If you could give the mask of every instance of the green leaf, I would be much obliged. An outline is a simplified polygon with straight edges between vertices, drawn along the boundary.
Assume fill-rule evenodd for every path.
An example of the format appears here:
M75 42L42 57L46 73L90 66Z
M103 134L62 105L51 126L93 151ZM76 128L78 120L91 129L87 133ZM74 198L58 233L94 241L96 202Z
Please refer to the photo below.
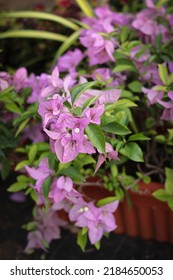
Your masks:
M145 161L143 159L143 154L141 149L138 144L131 142L129 144L128 142L125 146L125 153L128 158L136 162L141 162Z
M30 179L28 177L24 175L20 175L17 177L17 181L20 182L29 182Z
M161 33L157 35L155 40L155 44L157 52L159 53L161 51L162 41L162 34Z
M37 145L35 145L31 146L31 147L28 154L28 158L30 163L32 163L34 160L37 153Z
M93 97L92 97L86 100L82 107L82 111L87 107L91 106L99 97L100 96L95 96Z
M173 169L167 168L166 166L165 171L166 178L165 185L165 189L167 193L173 195Z
M96 207L100 207L108 204L113 202L117 200L117 197L113 196L109 196L111 197L107 197L99 200L96 205L98 206Z
M76 0L76 1L78 5L87 17L94 17L94 12L91 6L87 0Z
M36 143L37 147L37 150L40 152L49 151L50 149L50 145L48 143L44 142L38 142Z
M160 64L158 65L159 69L159 75L162 81L165 85L167 85L168 77L168 72L166 66L162 64Z
M125 141L118 141L117 145L116 146L116 151L118 152L123 148L124 148L125 143L123 142Z
M115 121L110 123L109 123L103 126L102 127L103 130L107 132L112 133L119 135L126 135L131 133L131 131L126 126Z
M120 37L121 43L124 43L127 39L129 34L129 30L128 26L123 26L121 32L120 33Z
M77 244L79 245L83 252L84 252L87 244L87 238L88 240L87 235L87 233L83 234L82 230L83 229L79 230L77 237Z
M1 97L2 98L10 93L11 93L11 92L14 88L13 87L9 87L7 88L2 91L1 90L0 99L1 101Z
M66 108L71 109L72 107L70 103L66 100L63 104Z
M136 67L131 60L126 58L121 58L123 59L119 59L116 61L116 65L114 69L113 68L113 73L121 72L126 71L138 72L137 68Z
M155 138L156 142L161 143L165 143L166 141L166 137L163 135L157 135Z
M35 221L31 222L30 222L22 226L22 228L28 231L32 231L37 229L37 222Z
M139 58L146 53L147 50L151 48L151 45L147 44L149 45L142 45L144 46L140 47L140 50L135 54L135 58Z
M44 182L42 188L43 186L43 195L46 200L47 200L51 185L51 183L52 179L51 176L48 176Z
M88 89L93 87L94 86L98 85L98 82L96 81L92 81L94 82L88 82L78 85L74 87L73 88L71 91L71 97L72 105L78 97L84 92Z
M21 113L21 109L14 103L13 102L6 104L5 107L8 111L16 113L20 113L19 114Z
M102 116L101 121L101 126L108 125L106 124L111 123L115 121L115 117L111 115L109 116Z
M123 111L124 110L119 110L115 115L115 121L123 125L127 126L129 121L129 118L127 112Z
M105 138L103 133L101 129L98 125L90 123L86 128L85 130L89 138L89 139L95 148L96 147L101 153L105 153Z
M73 109L73 113L77 116L80 116L82 113L82 109L80 107L76 107Z
M84 177L82 174L81 175L78 169L77 170L74 166L70 166L65 169L62 169L60 173L63 175L71 177L71 179L75 182L79 182L84 181L85 178Z
M173 82L173 74L172 74L168 77L167 81L167 85L171 85Z
M143 177L143 181L146 185L147 184L151 183L151 177L149 176L145 176Z
M157 85L159 86L155 86L154 89L154 90L161 91L166 91L166 87L165 86Z
M137 105L132 101L128 99L121 99L117 101L113 104L109 105L106 106L105 111L105 112L119 108L130 107L136 107Z
M142 141L149 140L151 139L147 137L141 133L139 133L131 135L128 139L128 141Z
M86 165L90 164L95 163L95 161L92 156L85 154L79 154L75 160L75 166L77 166L77 168L80 168Z
M28 121L29 123L30 118L28 118L24 120L19 126L16 132L15 137L17 137L20 133L27 125Z
M100 245L100 240L94 244L95 247L98 251L100 249L101 243Z
M20 162L16 165L15 170L16 171L17 171L25 167L25 166L30 164L31 163L27 160L25 160Z
M2 162L1 171L1 175L3 180L5 180L8 176L10 173L10 165L11 167L10 161L6 160Z
M65 36L60 34L46 31L30 30L10 30L12 31L1 32L0 35L0 39L15 38L27 38L38 39L53 40L57 41L64 42L68 37Z
M52 153L50 153L49 158L49 165L50 169L54 170L55 164L55 155Z
M74 43L78 40L80 32L79 31L75 31L77 32L72 33L62 44L59 48L56 54L55 53L55 57L54 60L61 56L61 55L73 45L74 45Z
M28 184L23 182L17 182L13 184L7 189L9 192L17 192L23 190L27 188Z
M161 201L166 202L168 201L166 200L168 200L170 196L165 190L166 189L159 189L152 193L152 194L155 198Z
M128 84L128 88L132 91L136 93L140 93L142 88L142 84L138 81L134 81Z
M118 169L116 165L115 164L113 165L112 163L111 168L111 174L113 178L116 178L118 174Z
M59 24L61 24L74 30L78 30L79 29L78 25L77 25L69 20L63 17L58 16L51 13L42 12L36 11L21 11L19 12L13 12L1 13L2 18L3 17L10 18L31 18L38 19L47 20L55 22Z

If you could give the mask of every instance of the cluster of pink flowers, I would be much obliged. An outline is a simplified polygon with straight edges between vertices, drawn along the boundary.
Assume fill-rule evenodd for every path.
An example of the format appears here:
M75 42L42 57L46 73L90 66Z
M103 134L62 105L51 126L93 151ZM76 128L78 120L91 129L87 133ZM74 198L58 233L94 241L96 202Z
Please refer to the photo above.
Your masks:
M82 106L89 98L97 96L97 100L92 108L86 107L78 117L73 110L68 108L64 105L67 100L71 104L70 93L70 84L71 80L69 75L63 80L59 78L59 72L57 67L53 70L50 83L41 93L44 98L48 96L49 97L40 102L38 113L42 116L43 124L43 129L50 138L52 151L55 152L60 162L65 163L70 162L75 159L78 154L81 153L92 154L96 152L95 149L89 140L85 132L85 129L90 123L100 125L100 119L104 112L104 104L108 103L112 103L119 99L121 91L114 89L105 91L97 90L88 90L83 93L77 100L74 104L74 108L79 107L82 111ZM82 83L87 82L84 78L83 81L79 81Z
M34 223L34 230L28 233L27 240L28 238L28 243L25 249L26 253L32 252L32 250L41 248L45 251L47 251L50 242L54 239L59 239L61 236L61 232L60 227L65 226L65 221L60 218L59 217L56 211L55 211L51 208L45 210L40 208L38 208Z
M168 41L173 42L173 37L170 31L170 27L173 23L173 14L166 15L165 8L156 6L152 0L146 0L146 9L134 14L113 12L108 5L103 7L95 8L95 18L84 18L83 22L89 28L83 28L79 37L79 41L82 46L81 51L78 47L68 51L58 59L50 74L42 73L39 77L33 74L28 75L26 68L19 68L12 76L5 72L0 73L0 91L2 91L12 86L19 95L21 90L25 88L31 88L31 93L27 100L27 105L29 106L38 102L38 113L43 123L35 123L24 131L23 137L31 139L33 142L49 140L51 152L56 154L59 164L68 164L74 161L80 153L92 155L96 160L95 173L107 159L119 160L118 153L107 133L105 139L105 152L101 151L90 139L86 129L91 126L97 126L101 130L100 125L104 116L111 119L111 114L105 114L105 109L107 105L115 103L121 98L124 89L127 95L131 72L126 70L117 72L113 70L118 64L117 54L124 56L119 58L130 61L137 69L137 82L142 86L141 90L149 106L162 106L160 118L164 120L173 120L173 91L158 90L157 86L165 86L158 72L158 65L154 59L147 63L152 58L152 48L155 48L155 43L159 35L161 45ZM35 183L29 186L36 191L38 212L35 219L36 229L28 234L28 244L26 249L41 248L46 250L45 240L50 243L52 239L60 237L60 226L64 225L57 215L57 211L64 209L68 214L70 221L80 228L86 228L91 244L97 243L105 233L115 230L116 222L113 214L119 205L117 201L98 207L92 202L88 202L76 188L75 184L69 176L57 175L56 171L50 168L48 158L44 157L37 167L26 166L26 171L29 176L34 179ZM119 36L124 28L128 26L136 44L128 49L128 41L124 50ZM95 89L88 88L80 93L74 101L72 97L72 92L77 86L81 86L94 81L98 82ZM44 182L50 177L50 189L48 195L49 207L44 213L43 207L48 206L43 191ZM170 73L173 73L173 61L167 61L166 65ZM162 24L161 18L167 24ZM44 132L44 137L41 132L41 128ZM120 126L124 128L123 121ZM123 85L127 82L127 88ZM116 134L113 139L116 140Z
M113 214L118 206L118 201L113 202L101 207L96 207L93 202L87 202L82 198L82 194L75 189L71 178L66 176L56 177L53 170L50 170L48 162L48 158L45 158L40 161L38 168L31 168L26 165L26 170L30 176L35 180L35 184L30 186L36 190L37 198L38 214L36 217L36 229L28 234L28 244L25 250L29 250L35 248L39 248L46 249L44 241L50 243L52 239L56 239L60 237L60 229L59 227L65 224L57 215L57 211L63 209L68 213L70 222L75 222L75 225L82 228L84 227L88 228L88 234L91 244L94 244L99 241L106 232L111 232L117 228ZM50 191L48 195L49 202L51 203L51 207L45 213L41 206L47 204L43 195L43 183L50 175L52 178L52 182L50 187Z

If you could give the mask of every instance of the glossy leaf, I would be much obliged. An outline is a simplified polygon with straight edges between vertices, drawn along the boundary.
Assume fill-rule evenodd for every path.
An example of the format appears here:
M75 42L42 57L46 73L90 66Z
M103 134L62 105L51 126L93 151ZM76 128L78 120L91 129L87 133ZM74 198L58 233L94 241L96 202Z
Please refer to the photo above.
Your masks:
M34 160L37 153L37 146L36 145L32 145L29 151L28 156L30 162L31 164Z
M134 134L129 137L128 141L142 141L149 140L151 139L147 137L141 133L136 133L138 134Z
M166 189L159 189L152 193L152 194L155 198L161 201L166 202L168 201L166 200L168 200L170 196L165 190Z
M23 182L17 182L13 184L7 189L9 192L17 192L23 190L27 188L28 184Z
M43 195L46 200L48 197L48 196L50 189L51 185L51 181L52 179L50 175L49 177L47 177L43 184Z
M83 104L82 109L83 110L88 107L92 105L94 102L95 104L95 102L99 97L100 96L96 96L92 97L86 100L87 101Z
M110 123L109 123L103 126L102 127L103 130L107 132L112 133L119 135L126 135L131 133L131 131L126 126L115 121Z
M63 175L71 177L71 179L75 182L79 182L84 181L84 176L81 174L80 173L74 166L70 166L65 169L62 169L61 171L61 175Z
M21 109L13 102L9 103L8 102L5 106L6 109L11 112L20 114L21 113Z
M92 88L94 86L98 85L98 82L96 81L92 81L94 82L88 82L78 85L74 87L73 88L71 91L71 97L72 105L78 97L84 92L88 89Z
M19 126L16 132L15 137L17 137L20 133L27 125L30 119L31 118L28 118L24 120Z
M167 168L165 168L166 181L165 182L165 189L168 194L173 195L173 169Z
M170 85L173 83L173 73L168 77L167 84Z
M103 133L100 127L97 125L91 123L85 128L87 129L85 129L89 139L95 148L96 147L101 153L105 153L105 138Z
M160 64L158 65L159 69L159 75L162 81L165 85L167 85L168 77L168 72L166 66L162 64Z
M136 107L137 105L132 101L128 99L121 99L117 101L113 104L109 105L106 106L105 110L106 112L109 111L119 108L132 107Z
M79 230L77 237L77 244L79 245L83 252L84 252L87 244L87 238L88 240L87 235L87 233L85 233L83 234L82 230L83 229Z
M117 197L113 196L109 196L111 197L107 197L99 200L96 205L99 207L106 205L113 202L117 200Z
M145 161L143 159L143 154L141 149L138 144L131 142L129 144L128 142L125 146L125 153L128 158L136 162L141 162Z
M118 60L117 61L115 68L113 69L113 73L121 72L126 71L138 72L137 68L136 67L130 59L123 58Z
M30 164L31 163L27 160L25 160L20 162L16 165L15 170L16 171L17 171L25 167L25 166Z
M129 82L128 86L130 90L136 93L140 93L142 88L142 84L138 81L134 81L130 83Z

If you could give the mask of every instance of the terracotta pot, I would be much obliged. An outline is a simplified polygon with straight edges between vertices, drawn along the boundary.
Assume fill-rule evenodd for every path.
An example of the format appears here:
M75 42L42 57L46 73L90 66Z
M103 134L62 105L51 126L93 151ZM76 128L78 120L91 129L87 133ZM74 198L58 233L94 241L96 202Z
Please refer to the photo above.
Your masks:
M118 209L115 213L116 222L118 226L114 233L125 234L135 237L139 236L145 239L152 239L158 241L173 243L173 213L168 207L166 203L156 200L151 194L159 188L163 188L163 185L158 183L153 183L147 184L140 182L138 192L133 191L129 191L130 198L131 202L131 206L128 205L126 200L120 203ZM88 186L83 189L84 193L89 197L96 200L112 195L109 191L106 190L102 187L92 185L94 186Z

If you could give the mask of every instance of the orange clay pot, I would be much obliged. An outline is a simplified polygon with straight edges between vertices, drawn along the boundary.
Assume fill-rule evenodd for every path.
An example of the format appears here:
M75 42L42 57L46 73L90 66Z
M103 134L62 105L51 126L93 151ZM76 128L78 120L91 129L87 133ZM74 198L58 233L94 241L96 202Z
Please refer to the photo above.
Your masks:
M118 209L115 213L116 222L118 226L114 233L121 234L126 234L135 237L139 236L145 239L152 239L157 241L173 243L173 212L169 208L166 203L156 200L151 194L159 188L163 188L163 185L159 183L154 183L146 184L140 181L139 186L139 190L138 192L130 190L129 193L131 202L131 206L128 206L126 200L120 203ZM112 195L111 193L100 186L96 186L87 186L83 188L83 192L89 197L96 200Z

